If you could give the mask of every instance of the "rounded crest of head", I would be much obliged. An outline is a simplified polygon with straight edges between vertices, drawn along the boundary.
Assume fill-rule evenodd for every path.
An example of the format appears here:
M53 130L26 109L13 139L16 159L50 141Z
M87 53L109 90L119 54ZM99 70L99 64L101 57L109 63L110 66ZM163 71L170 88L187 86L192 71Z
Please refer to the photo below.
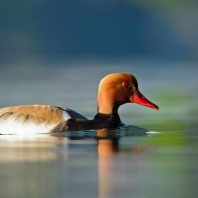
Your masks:
M133 88L138 89L138 84L137 80L132 74L128 73L111 73L113 74L106 75L100 82L99 87L99 91L104 91L102 90L111 88L115 89L115 88L120 86L123 85L126 87L126 85L129 87L135 87Z

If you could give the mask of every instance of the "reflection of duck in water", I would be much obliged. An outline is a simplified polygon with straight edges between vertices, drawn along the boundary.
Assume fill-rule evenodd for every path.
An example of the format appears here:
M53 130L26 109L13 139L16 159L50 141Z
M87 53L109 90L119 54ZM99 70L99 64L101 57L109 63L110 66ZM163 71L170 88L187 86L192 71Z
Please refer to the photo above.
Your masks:
M99 85L98 96L98 112L92 120L89 120L75 111L65 108L58 107L54 106L42 105L27 105L7 107L0 109L0 134L37 133L46 133L55 132L74 131L96 129L110 128L114 128L118 127L121 122L120 118L118 114L118 108L122 105L126 103L135 103L152 108L159 110L158 106L154 104L148 100L142 95L138 89L138 83L135 77L128 73L114 73L106 76L102 79Z

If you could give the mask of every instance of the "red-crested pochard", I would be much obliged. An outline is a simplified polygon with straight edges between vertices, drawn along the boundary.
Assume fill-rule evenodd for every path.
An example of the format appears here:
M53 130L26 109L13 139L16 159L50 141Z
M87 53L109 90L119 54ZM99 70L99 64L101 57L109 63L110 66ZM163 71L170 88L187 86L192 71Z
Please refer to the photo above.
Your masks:
M114 128L118 127L121 122L120 118L118 114L118 108L122 105L126 103L135 103L155 109L159 111L159 107L151 102L142 95L138 89L138 83L135 77L128 73L114 73L106 76L102 79L99 85L98 94L98 104L97 113L93 119L89 120L82 115L70 109L55 106L41 105L29 105L15 106L0 108L0 134L11 134L46 133L53 133L69 131L89 130L93 129Z

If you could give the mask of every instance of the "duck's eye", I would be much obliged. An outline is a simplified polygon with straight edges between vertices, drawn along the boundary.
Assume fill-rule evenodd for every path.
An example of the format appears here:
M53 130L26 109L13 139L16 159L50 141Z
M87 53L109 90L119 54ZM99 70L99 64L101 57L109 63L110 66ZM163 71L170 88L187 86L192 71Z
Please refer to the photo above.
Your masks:
M129 83L126 81L124 81L123 84L123 86L128 87L130 87Z

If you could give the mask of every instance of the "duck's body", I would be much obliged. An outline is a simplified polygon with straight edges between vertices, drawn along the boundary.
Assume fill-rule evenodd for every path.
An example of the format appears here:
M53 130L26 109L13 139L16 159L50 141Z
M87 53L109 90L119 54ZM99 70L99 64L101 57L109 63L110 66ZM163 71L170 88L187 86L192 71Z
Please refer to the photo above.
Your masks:
M1 108L0 111L0 134L22 134L47 133L51 132L54 133L68 131L74 131L94 129L111 128L116 128L121 122L118 113L109 114L105 114L97 113L93 120L89 120L82 115L70 109L53 106L45 105L23 105L21 106L16 106Z
M29 105L15 106L0 108L0 134L17 134L40 133L60 132L69 131L87 130L94 129L111 128L115 128L119 126L121 122L120 118L118 114L118 110L119 106L125 103L134 102L146 106L153 108L158 109L158 107L146 99L138 90L137 80L131 74L125 73L118 73L116 74L111 74L107 76L102 79L99 86L98 97L98 112L92 120L88 120L87 118L80 114L70 109L60 107L45 105Z

